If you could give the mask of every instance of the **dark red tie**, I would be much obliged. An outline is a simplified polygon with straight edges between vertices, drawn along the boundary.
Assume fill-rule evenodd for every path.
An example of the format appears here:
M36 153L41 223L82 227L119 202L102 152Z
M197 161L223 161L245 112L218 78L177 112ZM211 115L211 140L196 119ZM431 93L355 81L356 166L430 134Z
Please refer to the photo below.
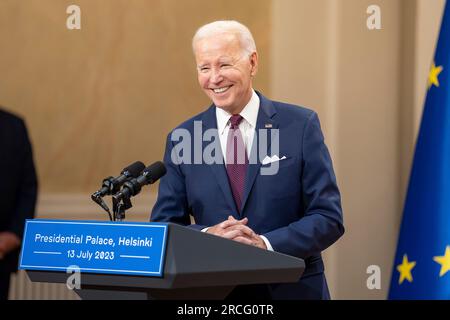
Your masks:
M248 164L248 158L241 132L238 127L243 118L241 115L233 115L230 119L230 128L228 134L226 156L226 168L232 193L239 213L240 212L244 190L245 180Z

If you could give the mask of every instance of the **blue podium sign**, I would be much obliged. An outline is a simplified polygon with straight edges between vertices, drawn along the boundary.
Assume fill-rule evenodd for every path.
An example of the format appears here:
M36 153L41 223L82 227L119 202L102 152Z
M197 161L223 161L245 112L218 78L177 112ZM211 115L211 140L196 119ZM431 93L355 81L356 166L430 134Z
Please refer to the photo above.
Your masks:
M164 264L168 225L161 223L104 222L90 221L77 221L36 219L26 221L26 223L19 268L28 270L63 271L76 267L82 272L94 273L121 274L162 277Z

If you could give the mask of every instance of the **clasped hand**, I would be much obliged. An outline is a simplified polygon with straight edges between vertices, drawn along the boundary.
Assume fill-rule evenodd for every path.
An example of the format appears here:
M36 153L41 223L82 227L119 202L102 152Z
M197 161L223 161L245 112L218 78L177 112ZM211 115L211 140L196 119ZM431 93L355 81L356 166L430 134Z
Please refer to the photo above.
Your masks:
M256 246L263 249L267 249L265 243L261 237L255 233L252 229L247 226L248 218L244 218L240 220L236 220L233 216L229 216L228 219L216 225L209 228L206 232L212 234L219 236L249 245Z

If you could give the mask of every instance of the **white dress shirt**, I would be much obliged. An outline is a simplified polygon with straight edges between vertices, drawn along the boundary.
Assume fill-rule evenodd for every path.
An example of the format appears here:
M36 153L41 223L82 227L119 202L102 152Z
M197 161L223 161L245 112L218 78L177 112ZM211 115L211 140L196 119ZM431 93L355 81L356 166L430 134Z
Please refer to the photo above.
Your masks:
M250 100L240 113L243 118L239 125L239 129L241 133L245 147L246 147L247 155L250 155L254 136L256 129L256 125L260 103L260 99L254 90L252 90L252 95ZM230 118L233 115L222 109L216 107L216 115L218 132L222 151L225 162L226 164L226 153L228 134L230 126ZM275 251L266 237L259 235L265 243L268 250ZM205 228L201 231L206 232L209 228Z
M240 113L243 118L239 125L239 129L241 133L245 147L246 147L247 155L250 155L252 145L255 131L259 107L260 103L260 100L254 89L250 100ZM227 146L228 134L230 127L230 119L232 115L226 111L220 108L216 108L216 115L218 132L222 151L224 159L226 164L226 150Z

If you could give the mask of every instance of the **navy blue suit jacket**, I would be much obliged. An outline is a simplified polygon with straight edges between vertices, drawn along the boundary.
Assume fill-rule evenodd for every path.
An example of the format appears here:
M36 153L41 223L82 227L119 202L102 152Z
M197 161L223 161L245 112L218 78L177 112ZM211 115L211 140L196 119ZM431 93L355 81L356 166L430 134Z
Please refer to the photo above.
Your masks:
M260 101L255 137L261 129L269 127L279 130L279 157L287 157L279 163L278 173L274 175L260 175L262 158L255 164L250 164L247 172L244 195L241 209L239 214L234 201L224 164L174 164L171 159L171 151L178 142L172 142L170 133L167 140L164 162L167 168L167 174L160 180L158 198L151 215L151 221L170 222L187 225L198 230L220 223L232 215L237 219L248 217L248 226L257 233L266 237L275 251L305 259L306 267L304 274L298 283L288 284L273 284L264 286L265 292L263 296L275 299L328 299L329 295L321 252L335 242L344 232L340 195L328 150L325 144L317 114L305 108L269 100L259 93ZM177 127L187 130L194 136L194 121L201 121L203 130L217 129L215 106L213 105L208 109ZM271 145L261 153L272 156ZM190 215L194 216L195 224L190 224ZM251 148L257 148L259 143L255 141ZM259 286L256 292L263 292ZM210 142L202 142L204 147Z

